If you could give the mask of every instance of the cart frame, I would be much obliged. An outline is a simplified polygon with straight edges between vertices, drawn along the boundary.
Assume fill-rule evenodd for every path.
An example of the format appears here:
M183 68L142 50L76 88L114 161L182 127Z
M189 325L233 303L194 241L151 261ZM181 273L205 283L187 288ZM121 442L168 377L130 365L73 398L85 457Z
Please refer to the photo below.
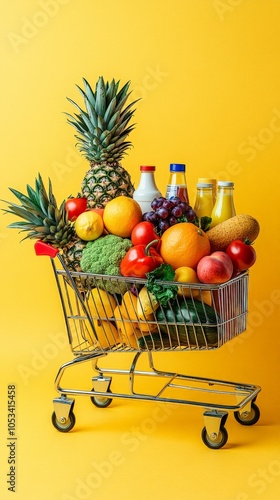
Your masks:
M202 442L211 449L219 449L227 443L228 435L225 426L229 411L233 413L238 423L249 426L254 424L259 420L260 412L255 402L261 387L257 385L187 375L170 371L160 370L155 367L153 353L157 352L203 350L217 349L244 331L246 327L247 316L248 272L231 280L230 284L209 286L215 311L217 303L222 320L218 327L218 335L216 344L209 343L206 331L202 323L194 325L195 342L190 343L189 326L185 325L189 342L180 343L180 336L177 331L176 343L169 337L167 344L142 344L142 348L121 342L100 344L96 335L96 318L91 313L80 285L86 280L88 287L88 279L93 279L95 286L109 279L108 276L93 275L85 273L71 272L67 267L63 257L55 248L38 241L35 245L36 255L46 255L50 256L62 306L70 346L75 358L63 364L59 369L55 378L54 387L59 396L53 399L54 409L51 420L55 428L62 432L69 432L75 425L75 416L73 411L76 395L89 397L94 405L100 408L108 407L114 399L131 399L154 402L180 404L203 408L204 426L202 430ZM85 390L63 387L61 383L66 370L84 362L91 362L96 375L92 379L92 390ZM118 352L133 354L132 361L127 369L99 367L99 360ZM153 393L141 392L135 385L141 377L160 380L162 385ZM111 384L113 376L127 376L127 392L116 392L112 390ZM148 370L138 369L139 360L144 354L148 357ZM206 287L200 284L191 287L189 295L203 291ZM131 285L131 280L112 276L112 279ZM152 339L152 322L147 321L149 332ZM89 342L88 332L90 329L94 339ZM55 257L57 257L61 268L56 267ZM100 312L101 324L105 319ZM139 279L139 284L144 285L145 281ZM218 398L225 398L228 402L223 402ZM229 297L233 303L228 307ZM182 392L188 395L185 397L180 396ZM129 318L126 323L133 324Z

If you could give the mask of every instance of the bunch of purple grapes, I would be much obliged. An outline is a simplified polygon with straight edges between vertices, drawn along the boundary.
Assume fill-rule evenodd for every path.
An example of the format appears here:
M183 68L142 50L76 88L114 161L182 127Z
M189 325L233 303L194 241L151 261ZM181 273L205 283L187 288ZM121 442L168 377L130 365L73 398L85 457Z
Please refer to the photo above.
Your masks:
M151 206L152 210L143 214L143 220L151 222L155 227L157 234L162 235L169 227L174 225L180 222L195 222L196 218L196 214L192 208L188 203L183 201L178 197L172 197L168 199L161 197L156 198L151 202Z

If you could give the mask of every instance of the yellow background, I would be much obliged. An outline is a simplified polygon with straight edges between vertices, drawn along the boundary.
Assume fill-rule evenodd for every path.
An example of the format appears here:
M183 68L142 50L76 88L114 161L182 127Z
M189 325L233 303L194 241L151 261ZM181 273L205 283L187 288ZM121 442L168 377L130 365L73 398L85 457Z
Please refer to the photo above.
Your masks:
M108 80L114 77L124 83L130 79L134 98L141 97L135 116L136 128L131 137L134 146L123 162L137 186L140 164L156 164L156 183L164 193L170 162L186 162L190 198L194 201L195 185L198 177L207 176L234 181L236 212L250 213L260 221L261 233L255 244L258 259L250 274L249 313L248 331L235 341L214 352L167 355L159 361L169 368L190 374L258 384L263 387L258 400L262 418L257 425L248 428L238 425L230 415L227 424L229 439L227 446L218 452L207 449L201 441L202 411L187 406L158 408L158 404L118 401L105 410L95 408L87 398L76 398L76 428L69 434L58 433L51 425L53 380L60 365L71 358L56 288L48 259L35 257L31 241L20 243L20 235L6 227L14 218L0 215L1 272L0 497L10 498L6 482L8 450L6 446L7 384L16 384L18 393L17 422L17 499L107 499L134 500L159 498L236 500L277 499L280 491L279 413L280 409L279 384L279 226L280 90L279 38L280 4L279 0L117 0L26 0L1 3L1 199L15 201L7 187L24 191L27 183L32 185L39 171L45 179L51 178L58 201L78 192L87 164L75 148L74 129L67 125L64 111L74 111L65 98L80 99L75 84L81 85L84 76L93 86L100 74ZM92 377L90 367L80 367L70 379L79 388ZM121 355L111 362L122 368L128 361Z

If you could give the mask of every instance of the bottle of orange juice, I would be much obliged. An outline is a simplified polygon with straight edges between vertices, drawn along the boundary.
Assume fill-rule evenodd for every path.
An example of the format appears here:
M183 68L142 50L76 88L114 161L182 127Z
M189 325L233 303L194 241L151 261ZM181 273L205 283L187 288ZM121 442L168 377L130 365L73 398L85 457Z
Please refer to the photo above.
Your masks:
M216 200L217 183L216 179L209 178L203 177L204 178L200 177L202 178L198 178L197 182L200 183L210 183L212 185L213 203L214 204Z
M197 182L197 191L195 203L194 207L194 211L199 219L200 218L206 216L211 217L212 210L214 205L213 200L213 188L211 183L207 183Z
M217 194L216 201L213 208L211 215L212 220L211 224L211 228L224 221L236 215L234 204L233 193L234 187L234 183L229 181L218 181L217 188Z

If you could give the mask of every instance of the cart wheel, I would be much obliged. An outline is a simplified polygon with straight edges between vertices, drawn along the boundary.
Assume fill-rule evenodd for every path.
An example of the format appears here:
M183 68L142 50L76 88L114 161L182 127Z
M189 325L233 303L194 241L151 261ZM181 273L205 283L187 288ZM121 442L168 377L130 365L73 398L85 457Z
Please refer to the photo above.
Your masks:
M90 399L95 406L100 408L104 408L108 407L111 403L113 399L105 396L92 396ZM108 393L112 392L109 389ZM95 390L93 389L92 389L93 391Z
M241 412L237 411L234 412L234 416L237 422L243 425L245 425L249 426L253 425L259 420L260 416L260 411L258 407L255 403L252 403L250 412L244 412L240 414L240 413Z
M221 425L220 427L219 434L217 435L209 436L207 433L206 427L205 426L202 430L202 435L201 435L203 443L208 447L212 449L219 449L223 447L227 442L228 438L228 434L226 429L225 427Z
M56 414L54 411L52 414L52 423L53 425L58 431L63 432L67 432L71 430L74 426L76 422L75 416L72 410L71 410L67 419L63 423L57 420Z

